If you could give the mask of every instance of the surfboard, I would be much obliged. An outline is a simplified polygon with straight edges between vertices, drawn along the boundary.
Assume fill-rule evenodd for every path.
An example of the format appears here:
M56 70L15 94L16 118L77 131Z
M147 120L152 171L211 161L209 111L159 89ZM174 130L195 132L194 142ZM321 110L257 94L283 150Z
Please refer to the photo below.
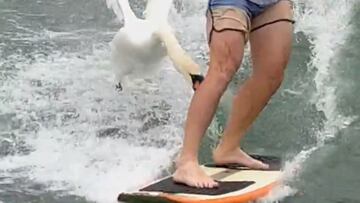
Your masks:
M171 203L173 202L180 203L243 203L253 201L265 196L275 187L280 183L281 173L281 158L270 156L250 155L253 157L270 165L270 168L266 170L254 170L238 164L229 164L225 165L207 164L201 166L207 174L219 182L219 187L210 189L203 189L190 187L182 184L174 183L171 176L158 180L144 187L137 191L124 193L120 193L118 197L119 202L142 202Z

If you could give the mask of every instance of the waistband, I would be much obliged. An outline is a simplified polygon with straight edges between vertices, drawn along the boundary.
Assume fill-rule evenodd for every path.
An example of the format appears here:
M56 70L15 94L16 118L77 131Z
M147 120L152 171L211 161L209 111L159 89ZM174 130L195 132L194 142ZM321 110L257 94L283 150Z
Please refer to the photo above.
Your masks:
M280 1L281 0L209 0L208 5L208 9L213 10L217 8L224 7L231 7L239 9L245 12L248 16L251 19L257 16L262 13L265 9L271 6Z

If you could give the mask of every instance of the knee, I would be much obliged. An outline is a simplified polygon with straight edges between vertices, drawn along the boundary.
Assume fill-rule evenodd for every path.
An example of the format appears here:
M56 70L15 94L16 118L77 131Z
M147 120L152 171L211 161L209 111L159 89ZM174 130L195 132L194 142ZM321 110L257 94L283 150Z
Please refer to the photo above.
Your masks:
M222 57L219 57L215 60L211 61L210 64L211 69L209 71L208 75L215 81L219 84L227 85L232 79L236 72L240 66L241 62L241 57L236 55L228 53L229 54L225 54L225 56L218 55Z
M260 79L258 80L262 80L269 89L270 91L274 93L281 85L284 79L284 69L282 68L273 69L269 68L268 69L264 68L264 69L265 70L254 73L254 77Z
M229 84L233 77L235 73L235 71L234 69L226 68L217 68L217 69L210 71L209 70L208 77L210 79L220 86L226 86Z
M274 74L270 73L270 75L269 73L268 80L273 91L277 90L281 85L284 79L284 70L279 71L272 73Z
M210 45L210 66L209 71L206 77L212 80L218 86L222 88L226 87L230 82L238 69L242 61L243 55L243 36L237 32L227 32L226 31L219 33L215 33L212 37L212 41Z

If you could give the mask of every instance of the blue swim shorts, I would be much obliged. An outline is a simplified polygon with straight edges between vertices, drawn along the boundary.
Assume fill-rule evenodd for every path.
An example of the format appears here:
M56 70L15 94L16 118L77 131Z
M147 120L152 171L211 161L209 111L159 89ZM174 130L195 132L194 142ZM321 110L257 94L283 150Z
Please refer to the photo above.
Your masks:
M232 30L244 32L246 41L250 32L260 28L267 25L280 21L287 21L293 23L292 17L292 4L290 0L209 0L208 5L207 15L208 19L207 25L208 31L208 38L210 42L212 32L215 31L220 32L224 30Z
M251 19L257 16L263 12L266 8L271 6L278 2L280 0L209 0L208 7L209 5L209 9L214 10L218 8L225 7L230 7L239 9L245 12L246 12L247 16Z

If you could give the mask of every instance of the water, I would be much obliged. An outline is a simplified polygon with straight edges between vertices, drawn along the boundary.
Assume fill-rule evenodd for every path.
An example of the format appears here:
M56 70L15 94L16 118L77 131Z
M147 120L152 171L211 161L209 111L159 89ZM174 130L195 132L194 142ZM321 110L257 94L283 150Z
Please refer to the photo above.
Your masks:
M171 173L173 158L178 151L182 138L182 129L191 93L185 82L176 72L169 61L164 61L160 70L152 79L140 82L136 88L120 94L114 90L114 83L109 60L109 42L121 24L106 6L104 1L94 0L67 1L61 0L52 1L46 0L29 1L17 0L0 0L0 202L114 202L117 192L130 190L145 184L157 177ZM358 191L360 180L356 170L360 167L360 121L358 117L360 110L359 88L360 62L358 56L360 7L356 0L320 0L316 1L300 0L295 2L297 20L292 58L288 67L284 84L255 123L242 145L247 151L277 155L286 160L285 170L285 185L266 198L264 202L360 202ZM206 42L204 36L204 21L205 1L176 1L176 9L172 9L170 21L176 29L181 42L197 62L205 67L208 59ZM209 152L218 139L217 135L224 125L230 101L224 100L202 146L201 161L210 160ZM247 62L230 87L233 92L250 70ZM143 6L143 1L130 1L139 15Z

